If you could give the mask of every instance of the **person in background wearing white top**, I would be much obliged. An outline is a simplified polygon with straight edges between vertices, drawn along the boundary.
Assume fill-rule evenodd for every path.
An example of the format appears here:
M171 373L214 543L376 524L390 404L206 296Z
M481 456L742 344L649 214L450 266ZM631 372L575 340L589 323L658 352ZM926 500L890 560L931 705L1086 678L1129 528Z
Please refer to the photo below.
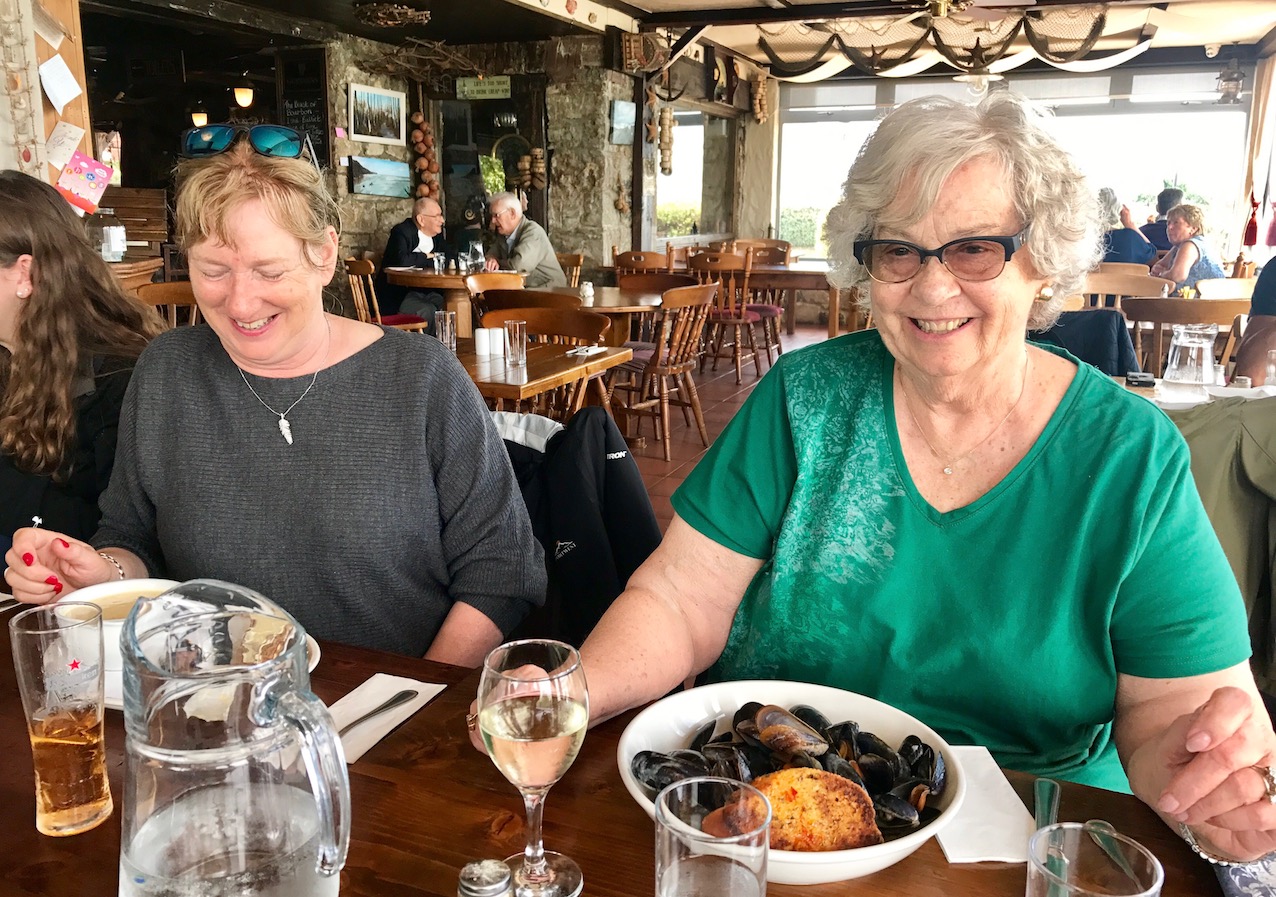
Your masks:
M445 307L444 297L439 292L414 289L389 284L385 276L386 267L426 267L431 256L447 257L452 252L443 233L444 217L440 204L428 197L421 197L414 202L412 216L392 228L382 259L378 276L377 291L378 304L382 315L401 313L418 315L432 323L434 312Z

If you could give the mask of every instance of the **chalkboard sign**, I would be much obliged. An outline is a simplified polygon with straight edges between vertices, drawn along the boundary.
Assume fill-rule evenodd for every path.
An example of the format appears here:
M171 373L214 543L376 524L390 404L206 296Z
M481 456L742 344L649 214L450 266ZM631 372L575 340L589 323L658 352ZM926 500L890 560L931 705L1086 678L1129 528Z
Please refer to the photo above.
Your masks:
M327 93L327 69L324 47L277 49L276 76L279 114L282 124L306 133L310 137L320 164L326 167L331 163Z

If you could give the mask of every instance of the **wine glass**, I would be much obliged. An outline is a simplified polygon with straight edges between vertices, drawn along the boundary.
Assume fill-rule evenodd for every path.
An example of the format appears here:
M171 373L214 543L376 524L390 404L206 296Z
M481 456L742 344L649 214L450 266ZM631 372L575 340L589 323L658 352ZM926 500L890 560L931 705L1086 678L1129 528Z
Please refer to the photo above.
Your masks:
M587 685L578 652L569 644L547 639L527 639L498 646L485 658L477 699L479 729L491 759L503 776L518 788L524 799L528 821L527 845L523 853L509 857L516 897L574 897L581 892L584 877L578 865L566 856L544 850L541 829L543 805L548 791L573 763L583 741L589 718Z

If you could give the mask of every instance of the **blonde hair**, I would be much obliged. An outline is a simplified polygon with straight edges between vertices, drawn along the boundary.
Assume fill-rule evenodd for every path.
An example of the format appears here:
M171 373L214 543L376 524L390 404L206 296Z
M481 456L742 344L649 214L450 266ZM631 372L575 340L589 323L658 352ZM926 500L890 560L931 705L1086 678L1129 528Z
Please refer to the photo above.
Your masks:
M1077 165L1041 125L1041 114L1023 98L1004 90L992 92L976 106L933 95L904 103L885 117L864 145L849 172L840 203L831 210L825 223L830 259L830 282L846 288L867 281L867 273L853 256L854 240L871 238L879 226L905 227L918 221L931 209L944 183L957 168L978 157L994 160L1004 171L1018 218L1029 229L1025 247L1030 268L1052 285L1054 299L1033 302L1027 325L1034 330L1048 326L1056 319L1066 297L1080 292L1087 272L1097 265L1103 253L1096 198ZM861 303L868 303L868 290L864 290Z
M317 267L327 241L327 227L333 227L340 234L340 214L336 203L326 187L319 171L308 160L264 156L256 152L245 138L241 136L226 152L206 158L183 160L176 171L177 193L175 216L175 238L183 252L210 238L226 245L235 245L235 235L231 233L228 222L233 212L246 202L256 199L261 201L271 222L300 241L305 248L309 263Z
M1205 228L1203 210L1198 206L1191 204L1180 204L1168 210L1167 219L1176 218L1184 222L1193 229L1195 235L1203 234Z

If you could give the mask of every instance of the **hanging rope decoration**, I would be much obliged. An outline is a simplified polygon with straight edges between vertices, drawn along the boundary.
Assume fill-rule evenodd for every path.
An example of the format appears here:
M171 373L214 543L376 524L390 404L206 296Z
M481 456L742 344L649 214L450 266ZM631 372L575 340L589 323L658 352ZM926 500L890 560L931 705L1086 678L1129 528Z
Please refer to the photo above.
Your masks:
M353 7L354 14L362 23L375 27L387 28L426 23L431 19L431 12L400 4L392 3L372 2L357 4Z
M780 78L793 78L809 73L822 65L834 47L858 69L869 74L884 74L933 46L950 65L964 72L985 71L989 65L1006 55L1021 30L1037 55L1043 60L1058 64L1073 62L1087 55L1102 35L1106 24L1106 7L1041 8L1024 13L1008 12L997 21L935 16L917 13L895 20L859 19L843 23L832 21L809 25L791 23L775 31L760 27L758 45L770 62L770 75ZM793 54L787 59L776 47L781 44ZM965 4L953 3L951 11L958 12Z
M659 129L660 169L663 174L672 175L672 149L674 120L671 107L667 105L661 108L659 112Z

